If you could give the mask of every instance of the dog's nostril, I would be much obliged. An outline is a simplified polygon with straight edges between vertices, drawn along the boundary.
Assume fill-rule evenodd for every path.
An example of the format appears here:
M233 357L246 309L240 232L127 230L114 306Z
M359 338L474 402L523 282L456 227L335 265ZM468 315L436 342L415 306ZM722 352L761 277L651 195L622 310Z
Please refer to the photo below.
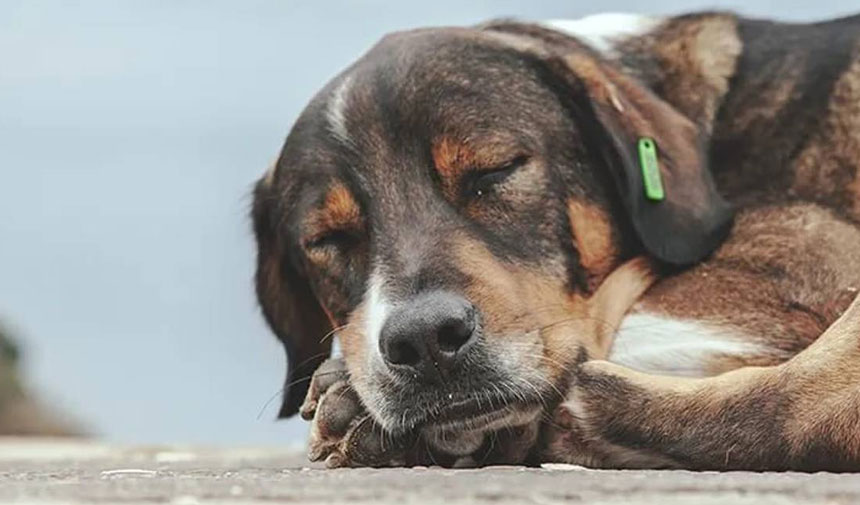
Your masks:
M437 333L437 339L440 352L452 354L456 353L469 339L474 329L466 320L458 319L445 323L439 327Z
M454 372L464 361L460 357L477 337L478 322L476 309L466 300L454 294L440 291L423 294L398 306L388 317L380 331L378 344L381 355L386 364L397 367L400 374L408 367L416 379L437 381L445 374Z
M421 356L419 352L410 342L398 341L393 343L389 346L388 355L388 360L391 364L400 365L417 366L421 360Z

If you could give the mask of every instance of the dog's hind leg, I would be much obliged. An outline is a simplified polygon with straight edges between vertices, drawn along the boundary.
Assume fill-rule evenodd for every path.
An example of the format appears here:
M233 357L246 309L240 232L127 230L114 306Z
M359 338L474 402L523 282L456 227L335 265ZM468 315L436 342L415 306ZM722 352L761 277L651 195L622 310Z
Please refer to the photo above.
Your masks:
M693 379L647 375L615 364L599 361L586 362L579 368L576 382L567 401L558 408L546 434L545 459L607 467L683 467L692 469L841 471L860 470L860 299L859 295L846 311L810 346L785 363L775 366L742 368L714 377Z

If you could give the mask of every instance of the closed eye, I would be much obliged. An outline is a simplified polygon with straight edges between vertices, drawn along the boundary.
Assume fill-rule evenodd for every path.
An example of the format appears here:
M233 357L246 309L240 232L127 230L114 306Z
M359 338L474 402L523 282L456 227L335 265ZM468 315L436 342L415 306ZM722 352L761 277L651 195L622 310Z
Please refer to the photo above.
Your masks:
M311 250L317 250L334 247L339 248L345 247L353 243L357 238L355 234L347 230L331 230L306 240L304 244L306 249Z
M525 164L528 160L528 156L522 155L502 165L489 169L473 172L467 176L467 180L463 187L466 198L475 198L484 196L493 191L493 189L510 177L517 169Z

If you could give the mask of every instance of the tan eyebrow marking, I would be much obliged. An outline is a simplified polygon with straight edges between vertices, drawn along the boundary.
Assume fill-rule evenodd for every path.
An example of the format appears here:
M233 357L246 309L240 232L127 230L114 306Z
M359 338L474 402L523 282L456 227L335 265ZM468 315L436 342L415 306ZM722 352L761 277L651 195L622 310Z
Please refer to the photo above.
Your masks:
M360 207L349 189L342 182L335 182L328 190L321 208L312 211L308 217L308 232L311 237L318 236L333 230L354 229L360 228L363 224Z
M432 153L434 165L440 176L445 180L451 180L455 179L465 170L475 165L476 159L476 152L467 143L451 137L447 136L438 139L432 146Z
M465 173L475 169L479 170L492 168L505 163L515 158L518 153L511 143L499 138L488 138L477 141L447 135L438 137L431 146L431 150L434 166L442 181L443 189L448 197L452 197L461 178Z
M336 183L329 191L325 203L325 207L329 213L330 219L337 222L356 222L360 217L360 210L358 205L352 194L346 186L341 183Z

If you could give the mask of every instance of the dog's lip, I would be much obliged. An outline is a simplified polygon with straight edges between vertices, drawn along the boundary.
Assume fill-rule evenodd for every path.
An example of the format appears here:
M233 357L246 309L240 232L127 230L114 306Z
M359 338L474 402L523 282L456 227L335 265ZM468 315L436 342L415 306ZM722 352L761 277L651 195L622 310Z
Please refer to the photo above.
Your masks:
M443 407L437 414L430 417L431 424L442 424L448 421L455 421L461 419L466 419L477 416L481 416L505 410L503 406L498 407L491 406L489 410L486 407L486 403L482 403L476 398L467 398L449 404Z
M423 423L429 429L443 431L483 429L494 424L502 421L512 416L538 409L537 405L524 402L520 399L502 398L495 398L491 401L485 397L474 396L452 402L427 417Z
M432 417L428 426L433 429L443 431L451 431L463 429L473 430L478 429L482 429L489 425L508 417L514 412L512 406L500 407L490 410L466 410L465 406L456 405L456 408L446 409L441 412L440 415Z

